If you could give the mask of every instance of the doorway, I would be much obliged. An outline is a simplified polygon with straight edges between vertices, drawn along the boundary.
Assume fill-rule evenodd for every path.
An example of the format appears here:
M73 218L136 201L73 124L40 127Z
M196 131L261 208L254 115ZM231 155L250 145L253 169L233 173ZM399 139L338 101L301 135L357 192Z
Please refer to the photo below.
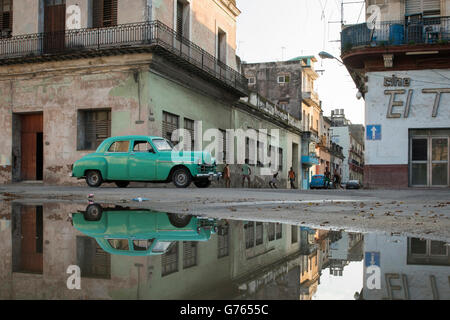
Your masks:
M449 186L450 178L449 158L450 130L426 130L428 131L416 132L410 136L410 185L418 187L445 187Z
M43 113L38 114L20 115L21 120L20 159L21 169L20 167L21 180L26 181L43 181L43 175L44 154L43 149Z
M65 46L65 29L66 11L66 7L65 0L45 0L44 17L44 30L45 34L44 39L44 53L55 53L64 50Z

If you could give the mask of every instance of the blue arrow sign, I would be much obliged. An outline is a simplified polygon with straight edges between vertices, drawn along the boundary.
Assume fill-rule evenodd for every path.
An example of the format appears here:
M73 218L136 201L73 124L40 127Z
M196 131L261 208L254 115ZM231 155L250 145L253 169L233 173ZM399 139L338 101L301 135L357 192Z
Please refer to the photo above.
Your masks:
M368 125L366 130L366 139L369 140L381 140L381 131L382 133L381 125Z
M372 265L378 266L379 268L380 264L380 252L365 252L365 266L368 267Z

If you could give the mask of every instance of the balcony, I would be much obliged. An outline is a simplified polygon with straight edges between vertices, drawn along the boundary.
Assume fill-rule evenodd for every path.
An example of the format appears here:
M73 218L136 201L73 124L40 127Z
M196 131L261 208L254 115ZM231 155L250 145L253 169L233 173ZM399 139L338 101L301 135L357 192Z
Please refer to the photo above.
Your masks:
M301 158L302 165L304 165L310 167L314 165L318 165L319 164L319 160L316 154L315 153L311 153L311 154L303 156Z
M365 23L347 26L342 30L341 39L342 54L356 47L367 46L375 47L379 46L384 47L389 46L438 44L443 45L448 44L450 37L450 17L434 17L432 18L425 18L414 20L407 19L403 21L389 21L381 22L380 27L374 30L369 29Z
M310 106L314 104L318 106L320 105L320 101L317 92L313 91L308 91L306 92L302 92L302 98L305 103Z
M192 42L180 36L173 30L159 21L119 25L114 27L68 30L60 32L44 33L17 36L0 40L0 65L6 65L24 63L85 58L107 55L117 55L127 53L155 52L164 56L175 63L208 80L233 90L241 96L247 96L247 79L234 69L219 61L213 56Z

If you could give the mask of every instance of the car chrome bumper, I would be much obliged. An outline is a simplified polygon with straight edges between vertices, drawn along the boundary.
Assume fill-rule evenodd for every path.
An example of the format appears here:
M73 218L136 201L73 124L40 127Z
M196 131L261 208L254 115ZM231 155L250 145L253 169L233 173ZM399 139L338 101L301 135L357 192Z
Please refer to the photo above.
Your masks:
M209 172L211 173L206 173L198 174L194 177L199 178L208 178L210 180L219 180L222 175L222 173L217 173Z

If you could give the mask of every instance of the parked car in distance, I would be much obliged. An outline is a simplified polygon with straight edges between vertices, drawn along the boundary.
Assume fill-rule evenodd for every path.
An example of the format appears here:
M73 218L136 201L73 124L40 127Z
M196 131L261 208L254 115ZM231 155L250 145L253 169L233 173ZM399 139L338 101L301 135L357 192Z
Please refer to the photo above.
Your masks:
M362 187L359 181L357 180L351 180L347 182L345 188L348 189L360 189Z
M320 188L325 189L329 189L331 180L324 175L315 175L313 176L312 176L310 184L310 189L318 189Z
M160 255L166 253L176 241L208 241L218 230L216 219L201 218L189 215L164 213L141 209L132 209L119 207L111 208L103 208L98 204L90 204L86 210L71 214L73 226L82 233L95 239L102 249L111 254L134 256L143 256Z
M179 153L173 152L173 146L171 142L161 137L143 136L119 136L106 139L100 144L95 153L89 154L74 163L72 170L72 177L85 180L90 187L98 187L103 183L114 183L121 188L127 187L131 181L140 182L167 183L171 181L179 188L186 188L193 182L198 188L206 188L210 186L211 180L219 178L221 174L216 171L216 162L209 152L197 151Z

